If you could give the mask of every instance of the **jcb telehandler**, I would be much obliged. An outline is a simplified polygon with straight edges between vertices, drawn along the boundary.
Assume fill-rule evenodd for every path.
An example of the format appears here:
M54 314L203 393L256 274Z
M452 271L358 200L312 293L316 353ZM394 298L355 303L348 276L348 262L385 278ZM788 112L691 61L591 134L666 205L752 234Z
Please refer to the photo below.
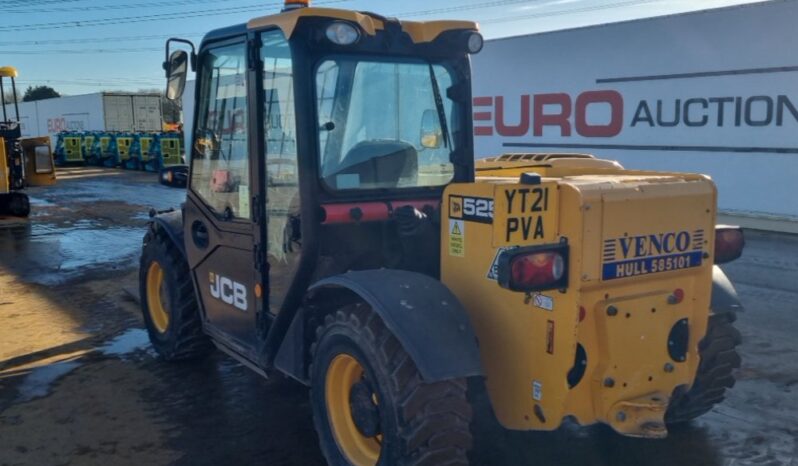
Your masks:
M0 69L0 100L2 104L2 120L0 120L0 216L28 217L30 210L29 196L19 191L30 185L47 185L55 183L55 171L48 137L30 138L22 138L16 83L17 69L3 65ZM6 77L10 80L15 119L12 119L6 105L5 82Z
M261 375L276 369L308 386L322 452L331 465L465 464L471 441L467 379L484 382L496 419L509 430L554 430L568 417L584 425L601 422L628 436L664 437L668 426L698 417L722 399L740 361L735 349L741 338L732 325L739 300L717 263L738 257L744 242L739 228L716 228L716 188L706 176L626 170L614 162L576 154L508 154L474 163L469 54L479 53L483 42L475 23L458 21L408 22L371 13L311 7L298 0L289 0L284 12L208 33L196 53L190 42L169 39L165 64L170 99L180 98L189 67L196 68L196 99L187 198L181 210L154 214L144 241L140 267L141 306L152 343L163 359L199 358L215 345ZM169 51L177 41L192 49Z

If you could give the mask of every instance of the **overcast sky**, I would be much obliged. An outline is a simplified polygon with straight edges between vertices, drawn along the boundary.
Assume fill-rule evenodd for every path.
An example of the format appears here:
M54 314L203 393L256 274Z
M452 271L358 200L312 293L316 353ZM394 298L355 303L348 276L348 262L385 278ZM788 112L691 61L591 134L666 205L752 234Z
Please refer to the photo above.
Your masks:
M165 87L162 68L164 39L171 36L182 36L198 42L205 31L246 21L250 18L279 12L281 3L267 1L235 0L2 0L3 9L0 13L0 66L10 65L18 67L20 87L46 84L65 94L74 95L109 90L131 91ZM464 19L477 21L487 39L677 13L754 2L754 0L470 0L461 2L450 0L412 0L396 1L374 0L319 0L314 5L368 11L415 20L434 19Z

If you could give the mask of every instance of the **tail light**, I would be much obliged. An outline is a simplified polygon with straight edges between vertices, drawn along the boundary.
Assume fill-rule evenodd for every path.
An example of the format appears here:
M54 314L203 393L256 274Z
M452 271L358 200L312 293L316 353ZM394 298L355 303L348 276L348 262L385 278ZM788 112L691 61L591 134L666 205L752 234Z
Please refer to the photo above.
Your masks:
M567 287L568 244L549 245L520 248L504 251L498 260L498 282L501 287L516 291L539 291L553 289L562 289Z
M730 226L717 226L715 232L715 264L720 264L732 261L740 257L742 253L745 244L743 232L740 227Z

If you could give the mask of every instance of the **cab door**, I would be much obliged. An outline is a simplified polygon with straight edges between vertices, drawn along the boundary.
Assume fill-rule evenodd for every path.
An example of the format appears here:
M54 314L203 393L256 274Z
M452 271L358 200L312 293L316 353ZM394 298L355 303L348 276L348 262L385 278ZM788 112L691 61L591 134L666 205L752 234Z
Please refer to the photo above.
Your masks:
M274 317L283 307L299 266L302 244L301 231L299 173L293 63L290 47L281 30L264 31L260 36L261 49L260 62L262 80L263 146L265 154L261 171L264 175L265 219L265 249L268 266L262 281L269 284L266 302L270 315L268 320Z
M254 295L256 281L255 246L260 236L260 227L253 219L253 194L258 192L258 177L252 166L251 110L248 106L248 85L253 81L246 38L221 42L207 47L200 53L198 79L196 121L191 152L191 173L185 209L185 243L190 266L204 311L205 327L214 337L241 354L253 358L257 340L256 323L257 300Z

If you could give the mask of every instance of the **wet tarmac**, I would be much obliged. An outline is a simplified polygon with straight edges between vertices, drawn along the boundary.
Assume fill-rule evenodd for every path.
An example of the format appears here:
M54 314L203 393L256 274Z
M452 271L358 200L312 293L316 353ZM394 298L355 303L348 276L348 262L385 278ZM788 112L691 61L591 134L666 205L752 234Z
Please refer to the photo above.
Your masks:
M73 169L66 172L56 187L31 189L34 213L29 222L0 221L0 465L121 464L176 465L233 464L307 465L323 464L312 423L306 388L277 374L266 380L219 353L196 363L170 364L160 361L151 349L135 302L125 290L136 288L138 256L148 209L176 207L182 200L183 192L156 185L154 175L111 170ZM665 441L622 438L603 426L580 427L568 425L553 433L505 432L493 424L478 399L473 464L526 465L798 465L798 237L748 232L745 256L725 268L738 287L747 310L737 320L744 339L738 382L725 403L690 425L672 432Z

